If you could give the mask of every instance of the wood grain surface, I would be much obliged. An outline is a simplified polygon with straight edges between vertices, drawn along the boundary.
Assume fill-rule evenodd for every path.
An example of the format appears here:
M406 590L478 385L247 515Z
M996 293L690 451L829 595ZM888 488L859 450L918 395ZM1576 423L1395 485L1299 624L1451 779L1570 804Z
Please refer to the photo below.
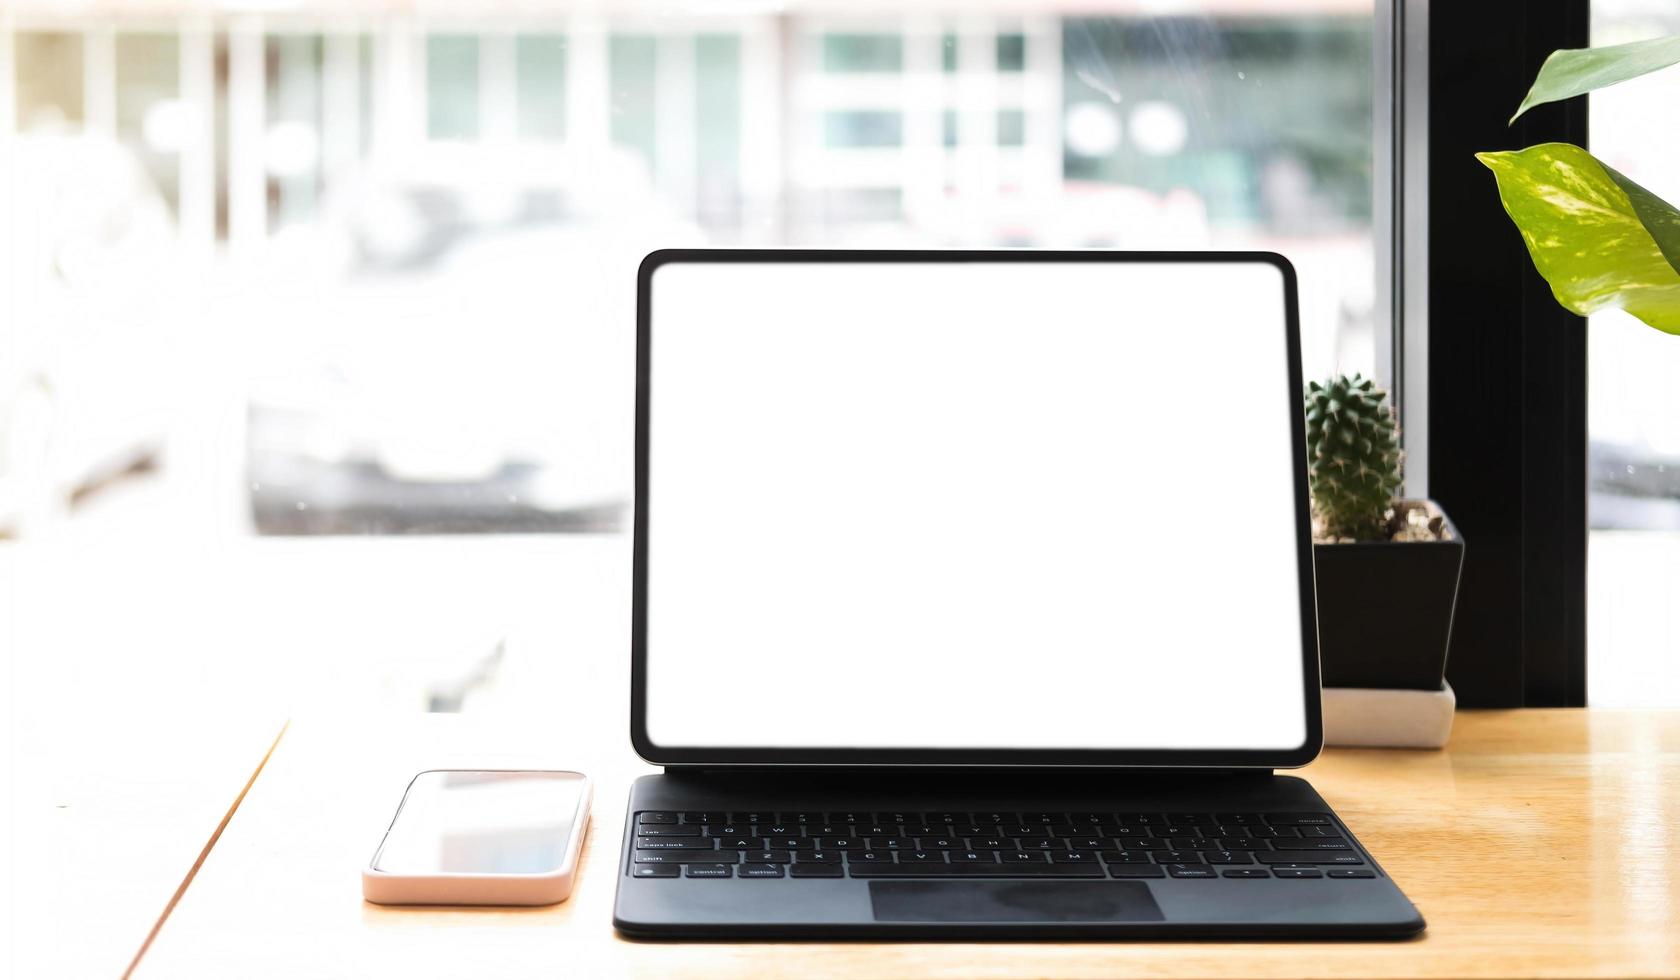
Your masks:
M649 977L1380 976L1655 976L1680 974L1680 712L1561 710L1462 713L1447 751L1330 750L1300 774L1311 780L1415 901L1431 925L1424 937L1403 943L657 943L620 939L610 924L622 811L631 779L650 770L627 752L622 711L602 709L519 729L442 716L411 724L298 718L141 965L140 977L319 976L372 977ZM363 903L357 878L414 770L450 766L525 765L582 768L597 778L595 818L577 890L567 903L536 910L392 909Z

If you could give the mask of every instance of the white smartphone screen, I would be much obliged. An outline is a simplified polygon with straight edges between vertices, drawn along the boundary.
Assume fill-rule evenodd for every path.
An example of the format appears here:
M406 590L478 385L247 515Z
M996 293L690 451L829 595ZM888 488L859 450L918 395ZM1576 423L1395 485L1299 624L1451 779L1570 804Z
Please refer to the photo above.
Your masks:
M454 874L539 874L557 871L564 861L570 836L576 830L585 779L578 773L558 771L482 771L437 770L420 773L410 785L371 866L378 871L399 875Z

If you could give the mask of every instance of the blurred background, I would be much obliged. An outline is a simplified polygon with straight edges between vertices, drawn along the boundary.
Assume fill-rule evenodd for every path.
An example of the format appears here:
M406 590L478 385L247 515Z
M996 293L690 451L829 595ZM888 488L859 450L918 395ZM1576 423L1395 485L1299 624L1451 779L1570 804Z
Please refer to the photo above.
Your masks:
M1680 706L1680 524L1680 388L1680 338L1657 332L1617 310L1593 315L1588 326L1589 532L1588 607L1588 700L1595 705ZM1591 94L1588 108L1589 148L1598 158L1671 203L1680 201L1680 127L1672 122L1680 90L1680 70L1670 69ZM1680 34L1680 5L1670 0L1592 0L1592 42L1596 47Z
M173 533L297 535L614 531L628 495L632 271L643 252L664 246L1265 248L1286 253L1302 272L1308 374L1373 369L1372 6L1359 0L1175 3L774 3L449 3L177 2L52 4L12 2L1 66L10 90L5 342L11 351L0 386L0 529L28 536L87 519L112 536L163 523Z
M633 269L648 249L675 246L1258 248L1283 252L1300 270L1306 376L1375 369L1379 311L1372 152L1389 138L1372 121L1391 84L1374 69L1371 0L1009 0L624 2L411 0L11 0L0 8L0 531L31 564L13 609L19 650L115 649L160 629L177 651L208 643L235 680L326 692L357 670L399 704L426 704L506 647L507 622L560 624L561 581L584 553L619 562L629 496ZM1680 344L1607 313L1591 329L1592 699L1595 703L1679 703L1680 407L1673 392ZM1672 79L1654 75L1592 96L1592 147L1611 164L1673 200L1678 133L1665 125ZM1597 0L1594 39L1607 44L1680 30L1671 0ZM600 648L570 662L618 664L617 641L604 629Z

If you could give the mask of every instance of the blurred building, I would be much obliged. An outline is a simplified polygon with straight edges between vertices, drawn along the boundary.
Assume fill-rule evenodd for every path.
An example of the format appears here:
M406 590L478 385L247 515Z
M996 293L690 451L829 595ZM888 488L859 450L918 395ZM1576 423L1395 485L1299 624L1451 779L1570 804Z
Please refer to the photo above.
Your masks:
M1372 8L1356 0L1213 0L1170 7L1133 0L1098 3L508 3L249 1L55 4L13 0L0 17L0 130L18 160L54 139L117 154L145 178L117 209L165 216L168 260L210 330L204 371L237 378L244 437L197 444L194 451L243 459L226 492L248 494L259 528L284 531L569 529L609 526L629 487L619 323L636 254L657 244L1269 248L1287 253L1301 270L1308 374L1372 366ZM11 235L5 275L78 296L54 265L67 246ZM62 434L13 438L0 464L14 484ZM43 363L2 381L14 394L61 368ZM40 192L10 167L14 198ZM178 447L185 437L166 431L146 438Z

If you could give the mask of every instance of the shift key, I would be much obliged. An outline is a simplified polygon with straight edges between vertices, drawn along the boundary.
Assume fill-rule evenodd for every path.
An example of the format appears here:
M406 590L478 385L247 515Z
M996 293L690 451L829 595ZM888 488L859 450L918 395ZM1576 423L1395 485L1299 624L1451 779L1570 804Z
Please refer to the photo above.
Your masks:
M679 864L700 863L731 864L738 863L738 852L728 851L689 849L667 849L663 850L636 850L634 864Z

